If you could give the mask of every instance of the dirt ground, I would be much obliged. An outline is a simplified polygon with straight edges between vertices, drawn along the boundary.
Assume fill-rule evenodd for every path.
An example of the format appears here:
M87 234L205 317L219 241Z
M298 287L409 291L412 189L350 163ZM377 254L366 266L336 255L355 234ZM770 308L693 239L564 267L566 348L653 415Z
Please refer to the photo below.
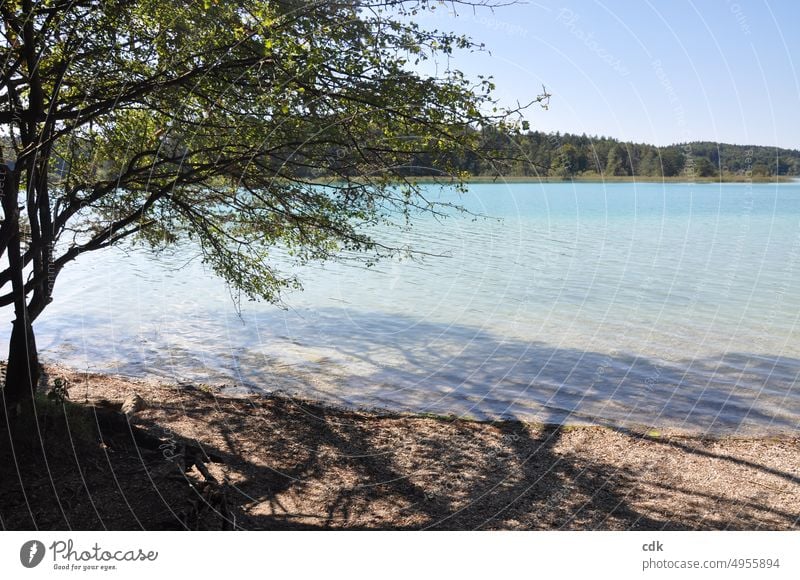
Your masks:
M800 438L714 439L635 433L596 427L563 428L508 421L489 423L432 417L342 410L290 397L231 397L204 386L160 384L100 375L88 375L50 366L48 377L64 376L70 384L68 405L57 403L40 419L14 432L0 432L0 495L0 526L4 529L470 529L549 530L798 529L800 525ZM147 405L127 419L119 408L135 392Z

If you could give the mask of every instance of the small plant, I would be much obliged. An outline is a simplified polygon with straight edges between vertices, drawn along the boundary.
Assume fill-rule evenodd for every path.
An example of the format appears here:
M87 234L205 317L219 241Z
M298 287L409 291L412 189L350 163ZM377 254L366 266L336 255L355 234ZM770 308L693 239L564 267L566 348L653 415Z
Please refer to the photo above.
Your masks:
M57 404L64 404L69 398L69 383L67 379L60 377L54 380L54 384L52 388L47 394L47 398L51 401Z

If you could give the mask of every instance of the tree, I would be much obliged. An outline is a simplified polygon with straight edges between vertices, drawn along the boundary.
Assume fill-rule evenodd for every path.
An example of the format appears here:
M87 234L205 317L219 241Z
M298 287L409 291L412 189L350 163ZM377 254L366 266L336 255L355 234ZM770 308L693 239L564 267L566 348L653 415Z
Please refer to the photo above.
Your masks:
M696 175L700 177L713 177L717 175L717 169L708 158L704 157L697 157L694 161L696 166L694 167Z
M661 150L661 169L664 177L671 177L679 175L683 171L685 163L685 155L682 149L676 146L671 146Z
M656 176L661 174L661 164L658 156L658 152L656 148L652 146L648 146L645 151L640 161L639 166L637 171L637 175L644 176Z
M559 154L560 160L559 166L557 169L557 174L564 177L571 177L586 168L583 158L577 148L571 143L565 143L560 148Z
M616 144L609 149L605 172L609 175L616 176L622 176L629 175L627 168L627 161L628 155L624 147L618 144Z
M449 155L472 144L478 126L500 120L506 113L491 114L490 81L474 84L455 70L436 78L414 72L413 65L436 54L476 47L465 37L422 29L407 18L436 4L427 0L245 0L233 3L217 1L21 0L2 2L0 32L3 36L0 123L3 215L0 227L0 252L8 263L0 273L0 306L15 306L3 399L8 407L32 397L39 372L32 324L51 301L58 273L77 256L128 240L158 248L191 238L207 263L245 298L277 300L282 288L299 284L290 273L278 272L268 258L274 245L286 247L300 261L335 258L344 250L360 252L368 262L395 251L374 241L364 229L398 212L408 218L417 211L438 211L414 184L402 180L402 168L421 153L443 172ZM321 185L311 178L319 175L335 178Z

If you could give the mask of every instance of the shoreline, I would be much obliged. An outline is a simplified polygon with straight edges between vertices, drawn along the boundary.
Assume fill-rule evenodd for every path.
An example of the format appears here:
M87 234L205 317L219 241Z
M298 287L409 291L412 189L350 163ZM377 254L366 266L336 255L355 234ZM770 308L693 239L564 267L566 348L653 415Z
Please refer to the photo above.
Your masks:
M12 477L4 479L0 520L6 529L142 529L584 529L614 530L699 529L798 529L800 498L800 437L692 437L587 426L566 427L511 421L483 422L405 413L382 413L342 409L284 394L229 396L214 388L76 372L48 365L49 378L64 377L70 385L69 403L40 414L41 433L53 445L48 460L56 490L32 452L18 453L26 500ZM145 403L127 420L119 411L135 391ZM91 434L77 435L99 425L101 445ZM68 508L55 509L64 493L71 498ZM28 515L24 501L40 506Z
M480 413L421 410L364 404L339 398L335 400L329 397L309 395L296 387L297 380L307 385L317 374L292 376L291 384L276 384L276 375L265 377L271 388L263 389L257 384L234 385L224 381L212 382L203 382L191 379L174 381L157 375L145 376L99 370L95 371L82 371L68 365L52 361L43 361L43 367L50 369L50 374L69 376L73 382L79 377L107 379L130 385L131 389L140 384L145 389L166 387L186 388L215 394L219 397L236 400L246 400L250 398L267 400L276 399L300 401L324 408L333 413L360 413L380 418L417 418L460 422L488 426L510 423L520 423L540 429L604 429L644 438L676 438L711 441L728 440L778 440L800 436L800 432L783 427L776 428L772 423L766 426L740 424L737 428L727 427L704 431L694 427L677 427L668 423L648 423L632 420L617 420L585 414L574 411L566 422L542 421L533 416L484 412Z
M598 174L589 175L580 175L564 178L560 177L514 176L466 176L461 179L451 176L409 176L405 178L410 183L429 184L455 184L459 183L470 184L495 183L539 184L548 183L654 183L696 185L719 184L781 184L794 183L800 181L800 177L794 176L751 176L727 175L723 177L697 177L688 180L685 176L666 177L662 176L606 176ZM310 183L316 183L324 185L342 182L337 178L330 178L320 177L312 179Z
M718 177L697 177L690 180L682 176L671 177L655 176L614 176L592 175L580 175L569 178L524 176L471 176L464 179L464 183L470 184L491 183L515 183L528 184L551 183L657 183L694 185L717 184L778 184L795 182L799 178L787 176L769 177L727 176L722 178ZM437 183L458 182L453 178L444 177L440 178L427 176L425 177L409 178L409 181L420 183Z

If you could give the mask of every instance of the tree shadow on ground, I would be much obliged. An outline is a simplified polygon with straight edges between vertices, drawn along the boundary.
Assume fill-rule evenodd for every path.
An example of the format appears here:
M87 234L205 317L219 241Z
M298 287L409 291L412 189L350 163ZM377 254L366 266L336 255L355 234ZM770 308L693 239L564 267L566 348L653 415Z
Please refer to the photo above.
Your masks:
M73 455L66 454L67 446L48 448L48 464L33 459L34 452L17 464L16 482L8 469L0 483L4 499L0 520L4 529L451 529L456 530L495 529L669 530L676 529L796 529L798 522L797 500L800 483L790 472L705 447L700 440L661 441L628 432L594 428L566 428L509 421L494 424L454 419L359 413L283 397L236 399L182 388L171 403L146 411L129 427L116 427L109 433L108 421L101 421L106 446L72 445ZM783 492L734 494L724 486L708 489L694 486L667 466L678 456L691 468L718 475L734 468L732 477L785 485ZM197 447L227 495L224 510L204 493L201 475L190 464L185 474L177 473L161 452L164 444L179 449ZM186 515L191 507L204 513L202 527ZM782 441L797 458L798 441Z
M211 450L242 476L234 485L243 509L237 526L248 529L478 529L482 528L571 529L668 529L674 527L667 519L658 520L637 512L624 497L633 479L632 472L553 451L562 431L556 428L533 429L522 423L510 422L492 426L489 440L483 435L481 423L428 419L414 428L414 419L399 416L376 419L351 415L317 405L287 399L270 401L268 455L242 465L242 459L249 451L236 446ZM231 433L253 432L253 417L259 414L258 403L236 413L227 408L221 423L213 422L208 427ZM272 465L260 468L262 458Z
M328 361L309 368L322 382L306 385L305 394L341 403L395 409L382 414L351 411L284 396L232 398L195 389L174 387L161 403L136 418L137 427L163 443L192 441L213 458L218 479L226 486L230 510L219 511L219 526L243 529L796 529L800 494L797 438L783 440L791 460L762 459L740 446L733 452L717 450L700 439L650 440L636 426L677 426L695 431L739 433L753 426L764 430L796 434L800 410L794 390L800 360L735 353L704 360L660 361L625 353L612 355L503 338L477 328L378 315L356 318L349 313L347 325L334 315L314 320L315 333L305 332L306 348L329 348L362 366L359 375L329 373L335 366ZM186 504L206 501L192 480L163 471L165 457L130 441L108 448L79 447L17 469L5 471L0 485L7 506L0 509L0 522L5 528L186 529ZM242 381L274 391L281 372L264 375L264 355L254 351L237 353ZM604 416L609 429L574 429L552 426L575 421L598 421ZM397 410L422 411L472 417L481 421L401 415ZM119 343L117 356L135 355L136 347ZM20 461L4 451L4 465ZM716 477L729 478L720 484L708 483ZM240 339L253 340L250 328ZM79 498L65 505L64 496Z
M247 529L605 529L640 530L699 529L783 529L797 527L798 511L790 503L776 508L774 497L764 500L727 495L725 487L715 493L680 485L680 475L657 469L665 442L645 439L634 433L601 429L569 429L510 421L494 424L459 420L360 414L287 398L275 398L265 401L220 402L225 412L209 420L198 407L197 414L210 429L229 434L230 447L213 449L231 468L230 476L240 510L236 526ZM670 446L672 455L683 454L695 469L715 470L725 463L743 465L734 458L701 450L699 445ZM642 457L630 462L607 461L610 451L625 455L627 446L648 446ZM745 469L763 476L785 476L764 465L746 461ZM592 446L593 437L608 438L611 442ZM797 479L790 481L796 495L800 490ZM583 447L575 438L588 437Z

